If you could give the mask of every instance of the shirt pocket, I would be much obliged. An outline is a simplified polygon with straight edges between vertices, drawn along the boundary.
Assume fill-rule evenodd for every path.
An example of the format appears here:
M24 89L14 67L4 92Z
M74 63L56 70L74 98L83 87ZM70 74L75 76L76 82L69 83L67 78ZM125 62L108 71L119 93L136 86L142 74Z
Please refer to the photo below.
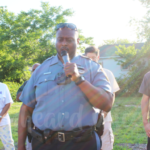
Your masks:
M48 75L50 74L46 75L44 75L40 77L39 78L36 84L35 85L36 89L35 91L36 95L36 99L37 101L41 101L45 100L46 97L52 95L53 93L51 90L52 88L56 86L55 79L55 75L53 74Z

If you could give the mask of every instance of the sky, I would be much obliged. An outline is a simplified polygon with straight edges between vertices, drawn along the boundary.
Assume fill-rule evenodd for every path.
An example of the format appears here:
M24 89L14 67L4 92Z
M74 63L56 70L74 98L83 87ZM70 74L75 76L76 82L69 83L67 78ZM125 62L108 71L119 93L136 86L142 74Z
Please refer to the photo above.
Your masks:
M137 20L141 20L146 13L146 8L143 7L139 1L140 0L84 0L74 0L76 1L70 0L24 0L0 0L0 6L7 6L8 11L14 12L16 14L20 12L21 11L28 11L31 9L41 9L41 1L44 2L48 2L52 6L62 6L64 10L65 9L70 9L74 11L74 15L72 17L68 17L67 20L72 23L76 24L77 28L81 29L82 30L82 34L87 37L93 37L94 43L97 46L102 45L104 40L115 39L127 39L132 42L139 42L137 38L136 29L135 25L130 25L129 21L133 18Z

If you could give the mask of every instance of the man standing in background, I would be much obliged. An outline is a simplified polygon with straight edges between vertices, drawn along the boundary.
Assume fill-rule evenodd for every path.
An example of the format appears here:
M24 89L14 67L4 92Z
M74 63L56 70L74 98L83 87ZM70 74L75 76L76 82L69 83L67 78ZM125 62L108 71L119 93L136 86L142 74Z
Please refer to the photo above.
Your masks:
M102 150L111 150L113 149L114 137L113 132L111 126L112 119L111 114L111 112L106 113L106 112L102 111L104 112L104 123L105 121L104 128L104 132L101 138L102 140ZM119 87L115 78L113 74L110 70L106 69L103 68L103 69L107 76L109 81L110 81L110 83L114 97L113 100L114 103L115 97L115 92L119 91ZM86 56L94 61L98 63L99 57L100 56L99 53L99 49L93 46L86 48L85 51L85 56Z
M148 137L147 150L149 150L150 148L150 122L147 120L150 119L149 115L150 117L149 107L150 91L150 72L149 72L147 73L146 73L141 84L139 91L139 93L142 93L143 95L141 102L142 115L143 119L143 123L145 131Z
M11 129L10 117L9 116L8 111L10 108L12 102L13 104L13 101L10 94L9 90L6 84L0 82L0 138L4 146L5 150L15 150L14 143L12 136Z
M18 89L16 98L18 102L21 102L19 99L20 96L28 80L24 82L22 86ZM32 150L32 147L31 142L30 144L27 137L26 142L26 150ZM40 64L39 63L36 63L32 66L31 75L35 70Z
M22 86L18 89L16 98L18 102L21 102L19 99L20 96L28 80L24 82ZM31 75L40 64L39 63L36 63L32 66Z

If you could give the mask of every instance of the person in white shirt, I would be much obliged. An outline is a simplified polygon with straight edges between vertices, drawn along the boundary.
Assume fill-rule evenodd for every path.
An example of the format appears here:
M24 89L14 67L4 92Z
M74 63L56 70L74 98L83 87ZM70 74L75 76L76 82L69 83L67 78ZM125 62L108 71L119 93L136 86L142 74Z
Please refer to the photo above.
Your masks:
M0 138L4 146L5 150L15 150L14 143L12 136L11 129L10 116L9 118L8 110L9 110L11 105L13 102L13 101L10 94L9 90L6 84L0 82Z
M105 150L111 150L113 149L114 137L113 132L111 126L112 121L111 112L106 113L106 112L102 111L104 112L104 123L105 121L104 128L104 132L102 136L101 135L102 144L102 148L100 149ZM113 74L110 70L106 69L103 68L103 69L107 76L111 86L113 94L114 94L113 103L115 99L115 92L119 91L120 89L116 80ZM99 57L100 56L99 53L99 49L93 46L91 46L85 49L85 56L86 56L94 61L98 63Z

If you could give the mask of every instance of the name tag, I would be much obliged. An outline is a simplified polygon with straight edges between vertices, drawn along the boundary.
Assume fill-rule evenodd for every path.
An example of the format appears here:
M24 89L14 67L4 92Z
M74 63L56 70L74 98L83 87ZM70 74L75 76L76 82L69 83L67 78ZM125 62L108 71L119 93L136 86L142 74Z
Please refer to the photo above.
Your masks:
M78 67L78 70L80 74L84 74L85 72L85 71L84 67L80 66L76 66Z
M44 74L44 75L51 74L51 72L47 72L45 73Z

